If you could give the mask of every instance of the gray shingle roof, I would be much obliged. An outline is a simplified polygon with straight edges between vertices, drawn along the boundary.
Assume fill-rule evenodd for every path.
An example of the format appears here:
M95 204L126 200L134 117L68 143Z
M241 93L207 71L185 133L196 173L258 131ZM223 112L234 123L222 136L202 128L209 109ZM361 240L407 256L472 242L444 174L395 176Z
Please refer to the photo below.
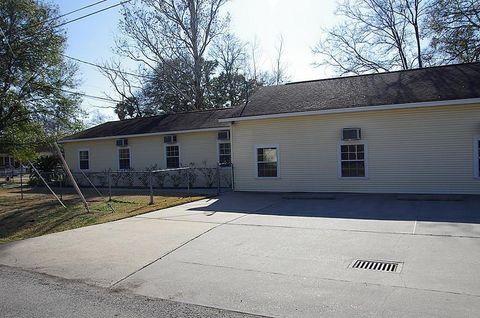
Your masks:
M108 137L132 135L136 135L177 131L229 127L229 123L222 123L218 121L219 118L228 116L232 109L217 109L213 110L170 114L148 117L108 122L88 129L65 138L62 141L92 138Z
M384 105L461 99L480 98L480 63L469 63L412 70L336 78L287 84L278 86L262 87L253 95L247 105L242 106L232 112L229 117L243 117L272 114L349 108Z

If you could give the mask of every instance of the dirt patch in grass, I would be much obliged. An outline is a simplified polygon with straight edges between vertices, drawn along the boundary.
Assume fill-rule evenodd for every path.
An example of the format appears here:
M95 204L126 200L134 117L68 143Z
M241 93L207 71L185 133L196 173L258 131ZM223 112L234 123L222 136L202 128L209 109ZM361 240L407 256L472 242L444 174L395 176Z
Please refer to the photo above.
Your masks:
M23 200L20 199L20 190L16 187L11 188L0 188L0 243L29 238L42 235L121 219L194 201L205 198L205 196L199 195L176 194L168 193L155 193L153 205L149 205L150 198L144 193L136 193L130 190L123 193L117 190L109 204L114 208L115 212L109 207L106 199L96 195L87 195L91 212L87 212L78 197L70 191L62 195L63 201L68 208L63 208L54 197L43 189L26 189Z

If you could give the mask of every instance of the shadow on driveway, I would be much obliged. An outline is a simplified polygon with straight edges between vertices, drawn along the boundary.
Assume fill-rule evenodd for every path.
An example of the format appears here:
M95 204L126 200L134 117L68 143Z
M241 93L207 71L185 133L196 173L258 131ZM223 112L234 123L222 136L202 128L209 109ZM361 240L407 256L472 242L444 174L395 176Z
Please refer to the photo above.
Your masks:
M374 194L289 194L267 193L236 192L223 195L209 205L196 208L190 208L189 211L217 212L215 211L252 214L287 216L316 217L351 219L391 220L402 221L446 222L455 223L469 223L480 224L480 196L471 195L453 196Z

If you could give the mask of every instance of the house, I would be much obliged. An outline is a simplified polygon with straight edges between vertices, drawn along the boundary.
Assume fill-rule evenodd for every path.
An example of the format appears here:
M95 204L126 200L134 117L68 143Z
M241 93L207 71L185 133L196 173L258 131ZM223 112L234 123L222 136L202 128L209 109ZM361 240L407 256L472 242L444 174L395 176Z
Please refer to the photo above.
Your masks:
M203 111L161 115L144 118L139 118L108 122L62 139L66 161L73 172L97 173L108 170L115 171L142 171L156 169L173 169L188 166L204 169L210 169L213 174L219 162L222 167L223 182L228 186L231 179L230 174L231 152L229 123L219 122L219 118L227 116L231 109L217 109Z
M260 88L247 103L234 109L168 115L104 124L63 140L67 159L73 169L87 168L96 170L111 168L142 168L155 163L163 168L207 160L215 163L221 160L218 131L229 131L232 143L228 147L234 173L234 189L238 191L400 193L453 193L480 194L480 62L421 69L302 82ZM179 147L172 150L161 138L168 134L176 134ZM114 141L120 138L128 138L129 147L117 147ZM177 148L180 159L171 159ZM121 164L128 157L128 164Z

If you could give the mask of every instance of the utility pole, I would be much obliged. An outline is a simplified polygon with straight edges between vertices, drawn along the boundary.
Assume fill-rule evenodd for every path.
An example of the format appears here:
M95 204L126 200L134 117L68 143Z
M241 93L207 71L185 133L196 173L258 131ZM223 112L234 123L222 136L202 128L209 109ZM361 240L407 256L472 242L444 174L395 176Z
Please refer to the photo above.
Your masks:
M57 143L55 142L54 141L54 145L61 160L65 171L66 173L69 177L77 193L80 197L88 213L90 210L87 202L76 182L65 160Z

